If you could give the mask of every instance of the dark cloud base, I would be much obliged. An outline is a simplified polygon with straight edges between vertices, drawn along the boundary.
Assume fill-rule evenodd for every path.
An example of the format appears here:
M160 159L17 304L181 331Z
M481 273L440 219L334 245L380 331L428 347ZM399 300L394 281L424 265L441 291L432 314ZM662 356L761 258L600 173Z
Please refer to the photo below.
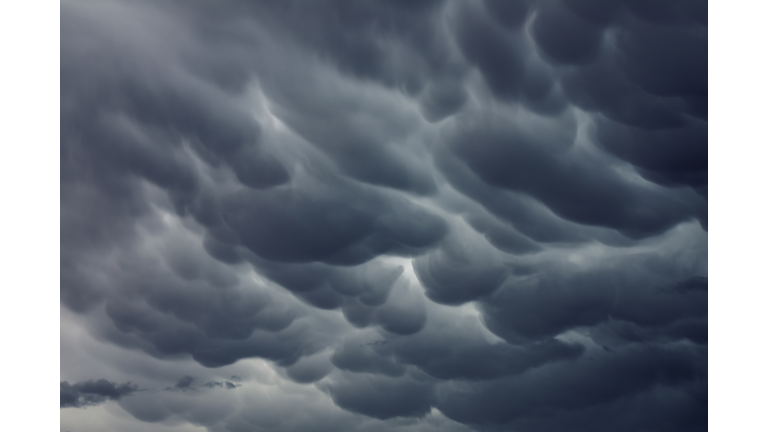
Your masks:
M129 360L91 357L101 375L83 376L82 367L63 358L61 388L61 408L92 407L112 400L142 423L195 424L212 432L322 430L702 431L707 429L707 171L707 2L695 0L323 1L66 1L61 4L60 292L62 305L82 320L62 323L62 332L82 327L106 351L116 348L137 355ZM275 375L242 378L210 375L245 368L256 359L267 361ZM150 373L139 358L179 367ZM114 383L98 376L130 377L131 382Z

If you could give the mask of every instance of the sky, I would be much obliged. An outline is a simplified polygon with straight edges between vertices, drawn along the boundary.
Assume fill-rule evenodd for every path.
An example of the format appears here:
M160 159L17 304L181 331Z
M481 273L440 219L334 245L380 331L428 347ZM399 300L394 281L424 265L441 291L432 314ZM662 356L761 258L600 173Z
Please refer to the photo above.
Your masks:
M63 0L60 15L60 431L104 431L411 431L705 431L708 425L708 3L695 0L404 1Z

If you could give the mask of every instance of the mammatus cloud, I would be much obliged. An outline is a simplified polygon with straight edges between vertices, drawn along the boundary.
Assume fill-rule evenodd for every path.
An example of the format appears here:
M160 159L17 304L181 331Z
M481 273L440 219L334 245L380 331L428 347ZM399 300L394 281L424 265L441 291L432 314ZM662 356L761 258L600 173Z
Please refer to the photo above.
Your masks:
M329 430L374 431L564 430L699 431L707 426L707 4L698 0L318 1L181 1L65 0L61 8L61 254L62 358L61 407L94 407L62 411L62 428L87 431L86 415L112 416L103 402L114 401L132 420L115 428L203 427L212 432Z

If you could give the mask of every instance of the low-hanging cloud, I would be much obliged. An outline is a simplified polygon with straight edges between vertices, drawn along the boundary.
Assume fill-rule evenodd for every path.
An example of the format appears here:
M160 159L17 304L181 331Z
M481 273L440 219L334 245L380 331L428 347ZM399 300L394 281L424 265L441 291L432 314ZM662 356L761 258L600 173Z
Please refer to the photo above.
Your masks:
M130 382L122 383L115 383L102 379L79 382L72 384L66 381L60 382L60 407L63 408L95 406L108 401L114 401L133 394L138 391L138 387Z

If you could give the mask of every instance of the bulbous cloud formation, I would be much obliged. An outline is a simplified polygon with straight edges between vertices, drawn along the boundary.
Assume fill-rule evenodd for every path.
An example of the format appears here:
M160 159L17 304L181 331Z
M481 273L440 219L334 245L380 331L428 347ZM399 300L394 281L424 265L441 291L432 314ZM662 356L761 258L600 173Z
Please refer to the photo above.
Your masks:
M62 427L71 430L183 430L195 426L214 432L333 430L366 431L703 431L707 423L707 3L699 0L504 0L223 1L65 0L61 6L61 400L62 414Z

